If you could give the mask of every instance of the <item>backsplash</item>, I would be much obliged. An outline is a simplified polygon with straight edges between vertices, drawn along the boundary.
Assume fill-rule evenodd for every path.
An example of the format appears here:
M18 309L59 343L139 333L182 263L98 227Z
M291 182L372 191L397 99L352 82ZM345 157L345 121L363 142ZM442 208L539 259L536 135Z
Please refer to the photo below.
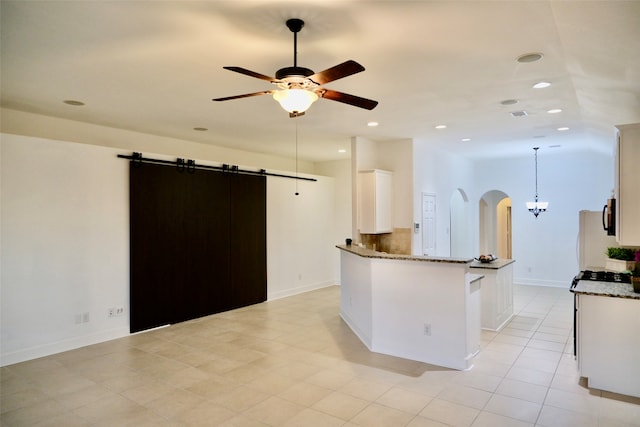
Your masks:
M360 241L368 248L381 252L385 252L393 254L400 254L411 255L411 244L412 228L394 228L393 233L371 234L360 234Z

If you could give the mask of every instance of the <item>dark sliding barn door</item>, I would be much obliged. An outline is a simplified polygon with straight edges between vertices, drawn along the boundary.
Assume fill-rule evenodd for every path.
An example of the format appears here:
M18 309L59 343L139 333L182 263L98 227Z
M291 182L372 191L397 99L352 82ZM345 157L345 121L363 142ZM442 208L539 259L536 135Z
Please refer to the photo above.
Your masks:
M187 171L164 165L130 163L130 330L134 332L187 320L264 301L266 300L266 177L226 173L206 170Z

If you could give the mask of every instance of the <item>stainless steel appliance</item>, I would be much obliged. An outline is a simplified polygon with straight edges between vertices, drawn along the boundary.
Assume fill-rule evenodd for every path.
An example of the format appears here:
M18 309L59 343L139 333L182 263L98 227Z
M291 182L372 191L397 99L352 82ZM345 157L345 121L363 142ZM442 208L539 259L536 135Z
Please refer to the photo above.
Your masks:
M612 198L607 200L607 204L603 206L602 217L602 226L609 236L616 236L616 198Z

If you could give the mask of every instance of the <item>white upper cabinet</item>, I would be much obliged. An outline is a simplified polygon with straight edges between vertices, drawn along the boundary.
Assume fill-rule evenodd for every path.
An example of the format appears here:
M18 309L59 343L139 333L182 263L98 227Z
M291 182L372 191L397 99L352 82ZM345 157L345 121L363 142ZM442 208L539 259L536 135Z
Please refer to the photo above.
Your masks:
M640 246L640 123L616 126L618 134L615 175L615 193L617 198L616 227L616 239L621 246Z
M393 231L393 224L392 215L393 209L392 200L392 192L393 176L392 172L380 170L367 170L358 172L358 227L361 234L368 234L389 233Z

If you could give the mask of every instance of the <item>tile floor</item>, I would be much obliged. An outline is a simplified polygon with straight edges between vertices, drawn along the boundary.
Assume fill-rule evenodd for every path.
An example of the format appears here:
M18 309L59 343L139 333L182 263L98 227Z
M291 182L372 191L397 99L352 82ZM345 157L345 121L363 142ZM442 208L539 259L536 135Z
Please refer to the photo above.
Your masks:
M112 341L1 368L1 426L7 426L277 426L406 426L415 427L438 426L640 426L640 399L586 389L578 377L572 351L572 297L569 290L517 285L515 296L516 317L499 333L483 332L482 350L472 370L463 372L368 352L338 316L339 288L335 286Z

